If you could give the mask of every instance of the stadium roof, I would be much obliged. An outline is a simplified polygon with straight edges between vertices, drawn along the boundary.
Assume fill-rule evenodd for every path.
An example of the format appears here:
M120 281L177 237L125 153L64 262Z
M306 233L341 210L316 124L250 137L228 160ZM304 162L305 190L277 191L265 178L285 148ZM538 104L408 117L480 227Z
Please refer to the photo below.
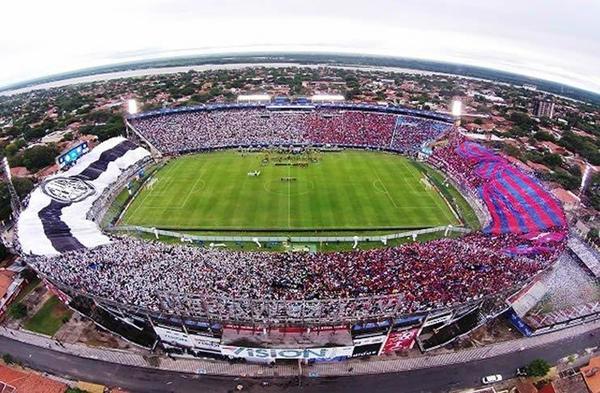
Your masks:
M548 292L548 288L545 284L538 280L526 287L513 298L508 300L516 314L520 317L522 317L528 313L543 297Z

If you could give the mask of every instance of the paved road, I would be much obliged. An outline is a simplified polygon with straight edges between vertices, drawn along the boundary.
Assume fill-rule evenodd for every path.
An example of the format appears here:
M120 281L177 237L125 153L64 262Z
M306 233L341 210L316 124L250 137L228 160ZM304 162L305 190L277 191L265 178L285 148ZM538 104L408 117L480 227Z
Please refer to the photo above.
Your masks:
M460 366L431 368L384 375L356 376L329 378L303 378L300 382L296 380L235 380L231 378L182 374L165 371L125 366L94 360L80 358L0 337L0 352L9 353L29 367L69 378L101 383L111 386L119 386L137 393L170 393L231 392L239 382L245 386L244 391L257 392L322 392L326 393L349 392L367 392L422 393L445 392L453 389L478 385L481 376L499 372L506 377L512 376L515 368L523 365L535 358L543 358L553 362L572 353L580 352L587 348L600 345L600 328L594 331L593 336L589 333L545 346L501 356L491 359L466 363ZM264 381L268 382L269 386L261 386Z

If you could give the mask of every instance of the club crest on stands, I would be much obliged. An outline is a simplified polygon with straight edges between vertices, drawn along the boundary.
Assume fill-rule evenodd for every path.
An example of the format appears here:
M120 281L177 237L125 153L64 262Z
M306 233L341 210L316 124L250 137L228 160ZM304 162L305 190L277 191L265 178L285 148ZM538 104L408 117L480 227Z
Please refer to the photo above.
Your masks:
M96 193L95 188L89 183L77 177L56 177L47 181L42 184L42 191L56 201L64 203L69 203L81 201Z

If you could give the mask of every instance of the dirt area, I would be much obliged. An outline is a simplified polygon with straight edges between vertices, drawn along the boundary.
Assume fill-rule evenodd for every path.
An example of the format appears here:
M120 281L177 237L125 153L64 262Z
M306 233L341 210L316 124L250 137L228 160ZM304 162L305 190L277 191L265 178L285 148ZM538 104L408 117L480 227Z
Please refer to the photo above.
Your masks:
M111 348L128 350L145 354L147 351L139 348L122 339L117 336L106 331L99 327L93 322L77 313L74 313L73 317L55 334L54 338L64 343L81 343L90 346Z
M522 338L522 336L504 317L499 317L480 327L472 332L471 333L468 338L472 342L474 346L480 346Z

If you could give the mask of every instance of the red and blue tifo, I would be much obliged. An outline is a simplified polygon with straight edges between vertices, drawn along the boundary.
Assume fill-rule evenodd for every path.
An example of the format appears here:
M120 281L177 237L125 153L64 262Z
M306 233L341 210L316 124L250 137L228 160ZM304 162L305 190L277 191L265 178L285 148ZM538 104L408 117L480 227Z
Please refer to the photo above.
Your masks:
M464 142L456 147L455 153L467 160L473 166L475 175L481 180L478 190L479 194L490 212L492 221L483 231L494 234L507 233L538 233L553 228L566 226L565 216L560 204L540 183L537 179L519 170L505 159L492 151L478 144L470 142Z

